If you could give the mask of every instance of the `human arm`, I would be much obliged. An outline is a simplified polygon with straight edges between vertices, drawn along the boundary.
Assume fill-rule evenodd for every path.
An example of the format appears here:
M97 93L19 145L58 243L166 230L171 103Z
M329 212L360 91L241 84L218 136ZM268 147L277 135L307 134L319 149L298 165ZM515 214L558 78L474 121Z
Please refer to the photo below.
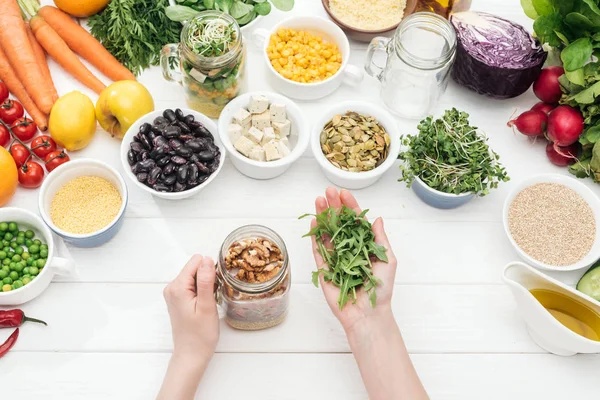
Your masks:
M376 243L386 248L388 262L373 261L373 273L382 281L377 287L377 304L374 309L370 305L368 296L361 288L356 303L347 303L341 311L337 303L339 288L320 278L320 284L331 310L341 323L346 333L350 346L358 365L364 383L371 400L419 400L428 398L409 357L399 329L394 319L391 307L391 302L397 262L386 235L382 218L378 218L372 225ZM346 190L339 192L333 188L327 188L326 197L318 197L315 203L316 212L320 213L329 207L339 209L344 205L360 213L360 208L355 198ZM318 268L329 268L318 251L316 240L313 236L313 254ZM312 227L317 223L313 220Z
M170 317L173 334L174 350L160 391L156 400L190 400L194 398L196 391L204 373L214 353L219 338L219 320L216 304L213 293L215 278L215 269L214 262L208 257L194 255L182 270L176 279L165 288L164 294Z

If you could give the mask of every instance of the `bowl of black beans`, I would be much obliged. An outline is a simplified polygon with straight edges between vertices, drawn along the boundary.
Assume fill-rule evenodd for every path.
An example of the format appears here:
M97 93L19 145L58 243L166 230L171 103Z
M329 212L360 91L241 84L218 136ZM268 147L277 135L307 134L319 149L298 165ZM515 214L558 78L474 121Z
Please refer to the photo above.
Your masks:
M217 175L223 166L226 153L220 142L216 124L209 118L198 112L187 109L168 109L161 111L154 111L142 117L131 126L124 137L121 147L121 158L126 174L136 186L160 198L175 200L190 197L196 194L209 184Z

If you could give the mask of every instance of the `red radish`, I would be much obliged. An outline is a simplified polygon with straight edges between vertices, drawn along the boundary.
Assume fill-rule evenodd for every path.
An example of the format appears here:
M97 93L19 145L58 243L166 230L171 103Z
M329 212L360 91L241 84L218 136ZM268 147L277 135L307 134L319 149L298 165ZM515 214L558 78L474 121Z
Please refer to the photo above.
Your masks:
M548 116L547 138L557 146L564 147L569 146L577 141L584 129L584 120L580 112L575 108L565 105L561 105L554 109Z
M570 146L557 149L555 148L554 144L549 142L546 147L546 154L550 161L554 164L562 167L570 165L576 163L576 158L579 154L581 147L579 143L575 143Z
M527 136L543 136L546 130L548 119L547 115L543 111L530 110L524 112L515 119L508 122L507 125L510 127L516 127L519 132Z
M564 69L559 66L554 66L542 69L541 73L537 80L533 83L533 91L538 98L544 102L553 104L557 104L563 94L558 78L565 73Z
M554 105L542 102L537 102L531 109L531 110L536 111L541 111L548 115L555 107Z

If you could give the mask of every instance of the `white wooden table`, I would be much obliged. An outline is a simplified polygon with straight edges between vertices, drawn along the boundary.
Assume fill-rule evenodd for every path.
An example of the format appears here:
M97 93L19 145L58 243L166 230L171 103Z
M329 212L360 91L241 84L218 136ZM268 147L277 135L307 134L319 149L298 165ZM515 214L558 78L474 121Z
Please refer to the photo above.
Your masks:
M228 161L217 179L197 197L177 202L160 201L130 185L130 201L123 229L111 242L97 249L69 248L77 266L76 276L58 279L41 296L23 307L26 313L50 322L48 328L31 324L24 327L16 347L0 361L0 397L8 399L151 399L158 391L172 348L170 325L162 294L163 287L174 277L192 253L216 256L220 243L231 230L248 223L266 224L281 234L288 246L294 271L289 318L279 327L260 332L237 332L223 324L217 352L198 391L198 398L214 400L255 399L367 399L366 394L341 327L328 309L320 291L310 284L313 263L308 240L299 237L308 230L307 221L297 221L299 215L312 211L314 197L323 193L328 184L309 152L284 175L271 181L254 181L242 175ZM432 399L542 399L587 398L596 393L600 356L589 355L564 358L547 354L530 340L508 289L501 282L502 267L518 257L506 240L501 221L502 202L515 181L537 173L550 172L569 173L547 162L543 143L531 144L505 126L515 109L524 110L537 101L531 92L516 99L499 101L482 97L451 83L437 113L453 106L470 113L472 122L485 130L513 179L485 198L477 199L457 210L441 211L428 207L398 181L399 171L394 167L375 186L354 193L362 205L371 209L370 216L383 216L399 262L393 308L413 361ZM300 103L309 118L327 104L353 98L379 103L379 83L369 76L357 90L345 86L324 100ZM185 106L182 88L164 81L157 67L139 77L155 97L156 109ZM97 158L121 169L117 142L100 129L90 147L71 156ZM474 0L473 9L487 11L531 27L517 0ZM256 48L249 46L249 90L269 90L263 60ZM50 65L59 94L81 89L95 101L96 97L54 65ZM37 191L20 189L9 205L37 211ZM293 14L325 15L319 0L298 0ZM351 63L360 67L364 63L366 44L352 43ZM276 23L284 14L274 13L260 22L264 28ZM415 133L415 121L399 121L402 133ZM564 275L565 280L574 284L578 275ZM0 343L11 332L1 330ZM600 196L600 186L588 183Z

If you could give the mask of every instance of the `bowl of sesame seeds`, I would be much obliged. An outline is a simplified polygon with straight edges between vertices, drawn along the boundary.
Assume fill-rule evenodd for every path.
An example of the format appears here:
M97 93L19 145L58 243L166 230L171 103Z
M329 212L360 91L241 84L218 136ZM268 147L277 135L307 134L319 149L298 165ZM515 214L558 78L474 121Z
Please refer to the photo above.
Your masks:
M63 164L47 177L40 190L38 205L41 217L51 230L63 238L66 242L78 247L96 247L105 243L114 237L122 225L128 200L128 194L127 187L122 176L116 169L101 161L88 159L80 159Z
M509 240L521 258L531 265L543 270L558 271L572 271L587 268L600 259L600 236L597 232L597 227L600 222L600 200L593 191L584 184L573 178L557 174L544 174L525 179L516 185L505 201L503 216L504 227Z

